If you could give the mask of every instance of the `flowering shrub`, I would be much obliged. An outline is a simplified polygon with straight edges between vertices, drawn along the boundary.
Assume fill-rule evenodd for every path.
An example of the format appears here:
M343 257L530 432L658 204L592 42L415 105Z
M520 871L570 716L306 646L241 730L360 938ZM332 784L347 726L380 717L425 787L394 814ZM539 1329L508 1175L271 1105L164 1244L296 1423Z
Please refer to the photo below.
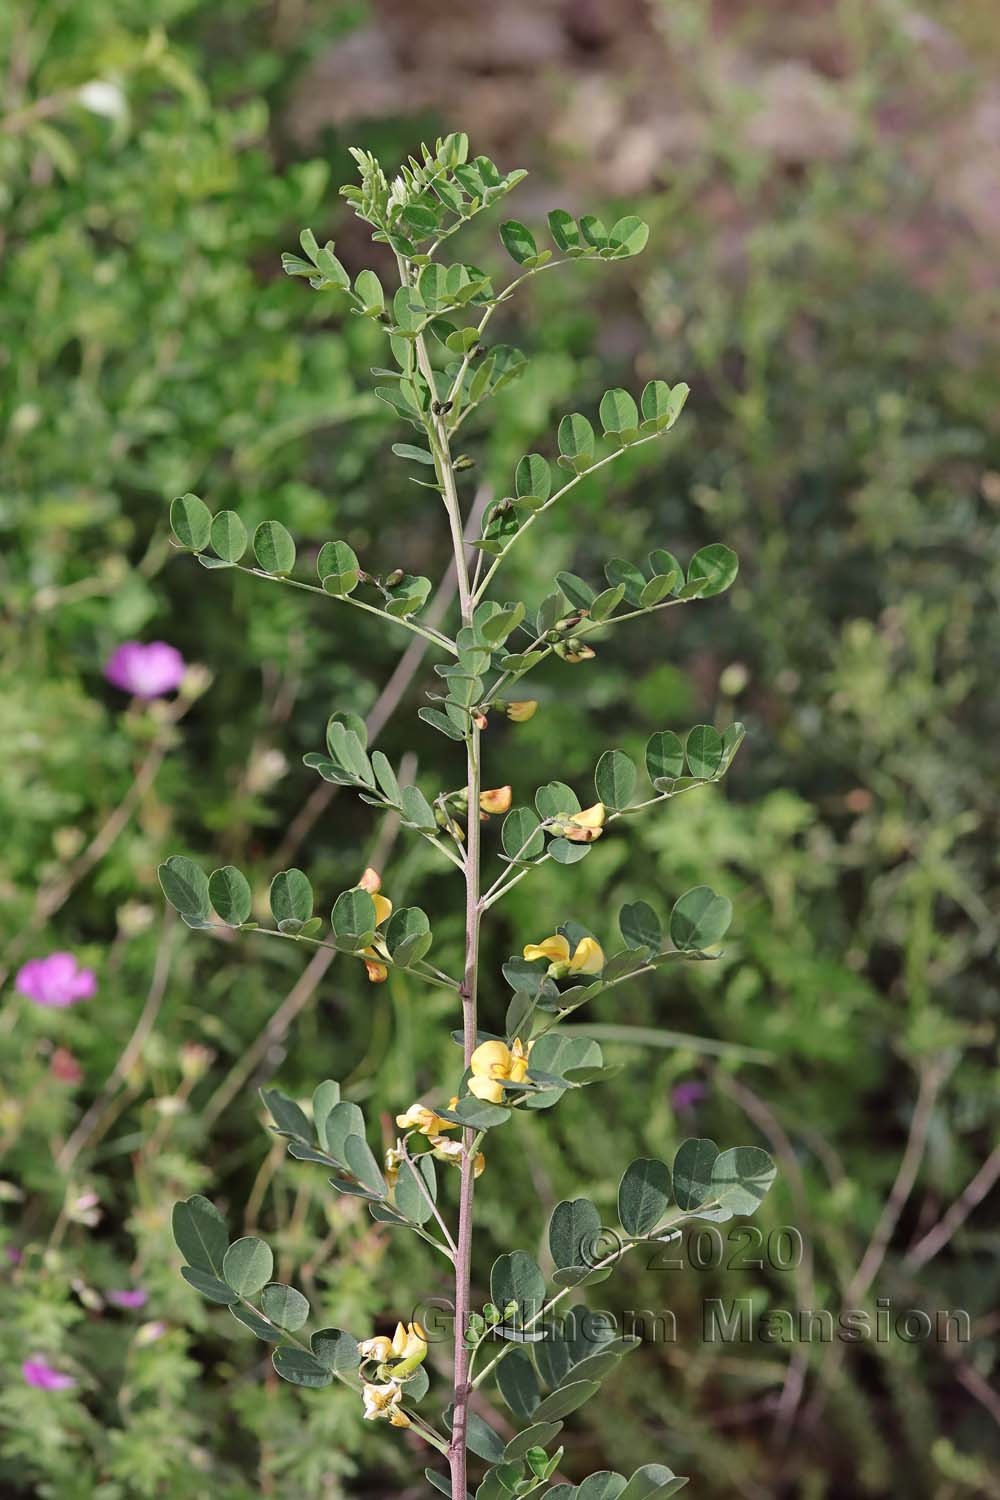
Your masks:
M455 1500L466 1500L469 1453L485 1466L476 1500L540 1492L561 1470L563 1419L590 1399L639 1339L582 1334L583 1305L561 1306L570 1293L605 1279L628 1253L669 1240L693 1217L717 1221L755 1212L775 1177L767 1152L691 1138L666 1162L640 1157L624 1169L617 1198L621 1230L609 1249L597 1207L584 1197L558 1202L548 1225L549 1277L523 1248L503 1253L493 1265L488 1303L471 1306L475 1182L486 1166L488 1138L518 1111L537 1114L610 1075L598 1043L561 1024L591 999L639 975L717 957L732 914L730 902L702 884L679 896L666 921L645 899L626 904L617 916L622 946L607 956L603 942L574 916L502 966L511 995L502 1015L491 994L485 1026L479 1016L481 927L493 907L543 863L574 866L627 818L722 778L741 745L743 725L657 731L646 744L644 792L635 760L617 748L602 753L594 772L595 802L584 808L575 790L558 780L538 787L532 805L512 805L511 787L484 787L485 747L503 717L524 723L537 705L510 692L550 657L572 666L589 661L609 628L722 593L737 576L737 558L722 542L700 548L685 566L665 548L652 551L644 565L612 557L600 588L565 570L537 603L491 597L503 563L529 530L589 474L670 431L682 411L688 387L651 379L637 401L624 389L607 390L600 403L601 446L588 417L571 412L558 424L556 469L538 452L518 460L510 494L487 505L481 520L459 490L475 460L455 445L464 421L525 370L520 350L486 341L493 314L536 274L569 261L616 262L640 253L649 233L641 219L625 216L608 229L592 215L549 214L550 250L516 219L500 224L500 239L519 272L501 289L477 266L438 259L442 245L522 180L481 156L470 161L466 137L452 134L407 163L391 183L374 155L353 151L362 182L342 190L358 216L395 258L399 287L388 291L370 268L353 275L307 230L284 269L322 293L338 293L385 334L388 367L376 369L376 393L417 436L392 448L443 506L449 526L460 618L451 632L426 617L430 580L359 558L345 540L326 541L313 559L318 583L297 574L298 544L280 519L262 520L252 532L234 510L213 511L193 492L174 500L170 517L176 543L210 571L238 570L366 612L431 644L440 685L419 717L465 753L461 786L427 794L369 745L366 724L347 706L330 716L325 749L305 756L318 775L392 815L454 868L463 893L465 952L460 976L436 966L430 919L419 907L394 908L373 868L334 898L327 930L307 875L295 868L276 873L270 886L271 929L252 923L248 877L230 864L207 874L187 856L173 855L159 869L164 894L192 929L238 929L358 957L373 984L404 974L454 995L462 1060L436 1099L399 1106L397 1142L381 1164L369 1145L364 1115L334 1080L318 1081L308 1110L276 1089L263 1098L291 1156L327 1168L335 1191L363 1200L376 1222L412 1231L447 1260L453 1272L453 1359L430 1415L427 1335L417 1320L360 1339L337 1327L302 1335L311 1307L302 1292L274 1279L274 1252L256 1235L234 1239L211 1201L197 1194L175 1205L174 1230L186 1281L274 1349L273 1367L287 1382L314 1389L340 1381L360 1392L364 1418L411 1430L447 1460L449 1475L427 1469L429 1483ZM557 1481L547 1495L654 1500L688 1483L664 1464L649 1464L630 1476L595 1474L578 1488ZM133 692L168 692L164 662L142 658L118 675ZM474 1391L503 1400L518 1431L509 1439L471 1407ZM460 1178L456 1213L435 1164L454 1164ZM503 815L493 851L484 845L484 825Z

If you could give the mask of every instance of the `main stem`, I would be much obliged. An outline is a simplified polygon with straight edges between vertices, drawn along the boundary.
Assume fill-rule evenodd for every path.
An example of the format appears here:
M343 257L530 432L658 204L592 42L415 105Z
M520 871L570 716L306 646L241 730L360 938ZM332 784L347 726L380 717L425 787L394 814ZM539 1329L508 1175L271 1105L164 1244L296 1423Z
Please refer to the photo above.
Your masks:
M467 1493L467 1433L469 1402L472 1390L470 1379L470 1351L464 1342L469 1318L474 1194L475 1132L469 1128L463 1131L458 1237L455 1259L453 1420L448 1454L451 1476L452 1500L465 1500ZM479 935L482 910L480 896L480 730L471 721L467 742L467 770L466 777L468 818L465 867L465 962L461 992L463 1015L463 1046L465 1067L469 1067L476 1044ZM463 520L456 487L445 414L427 412L426 427L450 527L463 625L471 626L475 607L467 562ZM422 335L415 340L418 365L433 397L435 393L434 374ZM407 285L410 272L400 264L401 281Z

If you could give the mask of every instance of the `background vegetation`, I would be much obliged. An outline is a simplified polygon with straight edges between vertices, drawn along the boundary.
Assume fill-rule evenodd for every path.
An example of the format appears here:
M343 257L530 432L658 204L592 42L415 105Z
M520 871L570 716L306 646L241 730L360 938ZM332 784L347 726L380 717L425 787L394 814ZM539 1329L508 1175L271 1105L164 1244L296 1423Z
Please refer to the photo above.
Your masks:
M281 1387L253 1340L179 1281L167 1224L169 1203L210 1184L224 1208L265 1229L326 1319L364 1334L392 1291L394 1317L441 1289L423 1256L328 1191L317 1168L277 1168L255 1087L273 1080L293 1094L330 1075L385 1122L442 1075L447 997L406 980L370 991L360 966L191 938L165 914L153 872L169 850L255 870L259 883L296 860L332 892L374 862L398 903L420 898L440 940L461 937L437 866L349 798L328 799L301 763L335 707L374 713L391 760L413 745L428 779L453 784L447 745L415 719L428 669L417 666L393 715L379 690L397 663L381 630L241 577L211 579L167 543L166 502L186 489L319 541L338 534L388 568L434 574L445 551L437 509L413 542L414 491L387 448L400 434L369 388L378 333L277 272L306 222L352 267L352 229L335 196L355 141L393 157L441 130L461 129L504 166L534 169L510 209L528 223L545 208L632 210L651 221L650 248L625 266L541 277L499 334L539 356L500 400L497 427L468 437L477 482L502 495L517 455L549 440L570 396L585 410L608 385L687 379L693 394L673 436L587 484L520 558L526 597L541 596L556 570L657 543L683 554L722 535L743 559L739 584L711 609L662 618L665 641L619 632L593 662L540 674L542 709L528 725L490 728L488 781L586 780L611 728L634 751L653 727L741 717L751 732L724 790L680 800L624 843L608 837L573 874L593 906L708 881L738 910L726 960L599 1001L592 1019L625 1071L615 1084L565 1103L527 1153L516 1122L495 1143L481 1197L485 1225L535 1225L571 1184L611 1207L614 1163L697 1131L727 1138L749 1122L782 1168L761 1227L798 1226L807 1250L799 1270L629 1270L616 1305L674 1309L679 1341L649 1345L579 1422L581 1463L627 1468L662 1457L710 1497L997 1496L998 1238L996 864L998 390L996 40L987 3L887 4L519 3L474 7L235 0L15 0L0 15L0 412L0 695L0 919L8 977L27 959L65 948L97 972L96 997L60 1011L3 990L0 1487L15 1500L421 1495L414 1456L386 1432L362 1429L350 1397ZM967 1308L969 1343L707 1346L698 1337L701 1301L720 1294L767 1307ZM173 707L134 708L101 674L113 648L127 639L166 639L204 668ZM566 873L546 868L511 896L487 968L566 914ZM78 1382L60 1393L26 1384L20 1365L40 1354ZM492 266L499 245L471 236L468 258Z

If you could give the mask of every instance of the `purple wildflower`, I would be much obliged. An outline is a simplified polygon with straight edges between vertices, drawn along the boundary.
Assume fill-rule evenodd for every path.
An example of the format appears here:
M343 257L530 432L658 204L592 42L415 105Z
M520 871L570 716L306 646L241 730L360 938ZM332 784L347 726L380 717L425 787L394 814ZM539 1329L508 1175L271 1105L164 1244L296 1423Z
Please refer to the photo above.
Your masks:
M36 1388L47 1391L62 1391L75 1388L77 1384L75 1378L56 1369L40 1356L36 1356L23 1362L22 1373L26 1383Z
M34 1003L44 1007L65 1008L96 994L96 976L93 970L81 968L72 954L65 952L54 952L43 958L36 958L23 965L16 975L15 989Z
M691 1114L697 1106L707 1098L709 1091L708 1087L705 1083L695 1080L689 1080L675 1086L671 1092L671 1103L675 1111L680 1114Z
M145 1306L148 1300L148 1293L143 1289L138 1288L134 1289L111 1290L106 1293L106 1299L108 1303L118 1308L131 1310L140 1309Z
M131 641L119 645L106 664L103 674L111 684L139 698L150 699L160 697L177 689L185 675L186 665L180 652L174 647L162 641L147 643Z

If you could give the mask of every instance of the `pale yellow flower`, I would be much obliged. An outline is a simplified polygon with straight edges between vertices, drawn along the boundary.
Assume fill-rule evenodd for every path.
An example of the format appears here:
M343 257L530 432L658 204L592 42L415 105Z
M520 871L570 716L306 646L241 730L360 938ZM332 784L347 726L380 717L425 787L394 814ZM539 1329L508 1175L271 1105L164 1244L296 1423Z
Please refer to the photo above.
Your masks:
M392 1413L398 1409L402 1396L402 1389L394 1379L382 1384L365 1383L362 1388L364 1407L364 1418L368 1420L391 1419Z
M426 1136L437 1135L444 1131L456 1129L454 1122L446 1120L427 1107L418 1103L413 1103L405 1113L396 1116L396 1123L401 1129L418 1131ZM453 1107L457 1100L452 1100L450 1107Z
M520 701L509 702L506 707L506 713L508 718L515 722L526 722L532 718L538 707L537 700L518 700Z
M564 820L554 829L570 842L591 843L602 836L606 815L604 803L598 802L591 807L569 817Z
M389 1337L382 1335L360 1342L358 1346L359 1352L363 1360L369 1360L383 1363L390 1357L393 1351L392 1341Z

